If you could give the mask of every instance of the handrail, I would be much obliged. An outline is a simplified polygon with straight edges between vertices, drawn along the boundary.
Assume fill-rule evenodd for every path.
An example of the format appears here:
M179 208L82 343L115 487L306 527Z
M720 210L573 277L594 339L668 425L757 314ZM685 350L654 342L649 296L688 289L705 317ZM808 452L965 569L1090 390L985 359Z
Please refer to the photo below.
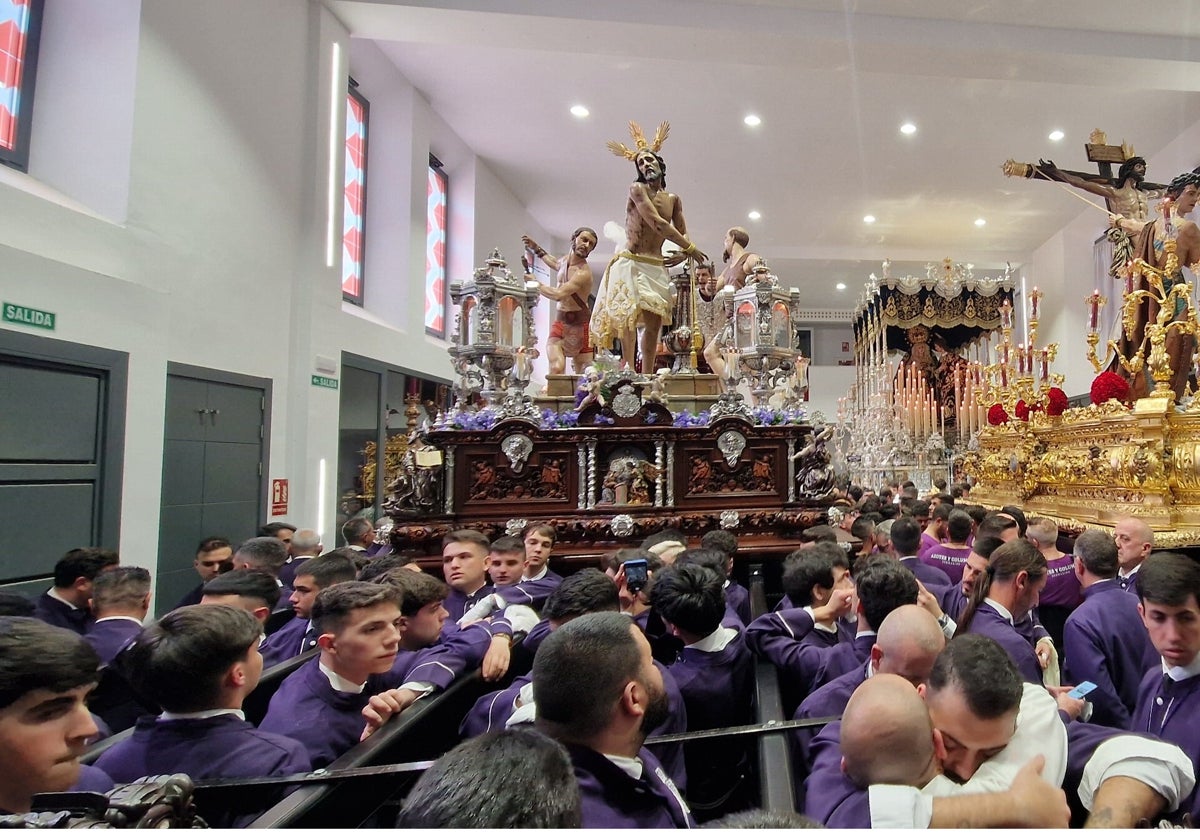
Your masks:
M763 809L788 813L797 811L794 796L791 744L786 734L781 732L761 736L758 745L758 767L760 783L760 804ZM757 662L755 672L755 706L758 723L785 721L776 667L768 662ZM752 618L757 618L767 612L762 565L755 565L750 569L750 601Z

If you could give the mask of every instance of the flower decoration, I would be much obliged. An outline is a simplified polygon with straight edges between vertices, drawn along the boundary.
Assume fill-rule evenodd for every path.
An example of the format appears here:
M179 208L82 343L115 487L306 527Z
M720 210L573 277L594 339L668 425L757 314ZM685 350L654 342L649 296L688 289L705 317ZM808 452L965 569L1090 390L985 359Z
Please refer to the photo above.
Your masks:
M1114 398L1120 402L1126 402L1129 397L1129 384L1121 377L1112 371L1107 371L1094 378L1090 392L1091 400L1094 405L1100 405Z
M1022 399L1017 402L1014 408L1014 413L1017 418L1022 421L1029 421L1030 412L1036 408L1029 405ZM990 412L989 414L989 423L990 421Z
M1052 417L1061 416L1069 404L1068 399L1064 391L1056 387L1051 387L1048 392L1047 399L1046 414Z
M999 402L991 406L988 411L987 416L988 423L994 426L1001 425L1008 422L1010 418L1007 412Z

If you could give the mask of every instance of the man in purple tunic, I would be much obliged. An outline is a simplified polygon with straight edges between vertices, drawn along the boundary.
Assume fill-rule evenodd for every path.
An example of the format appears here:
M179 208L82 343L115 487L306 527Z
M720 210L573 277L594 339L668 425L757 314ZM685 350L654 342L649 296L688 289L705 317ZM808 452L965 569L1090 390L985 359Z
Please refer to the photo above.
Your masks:
M455 632L465 613L493 591L487 582L487 559L491 542L479 531L463 529L451 532L444 537L442 550L443 564L443 577L452 590L443 604L450 615L443 633Z
M939 569L948 577L953 584L960 584L964 567L972 549L969 543L973 522L969 514L960 510L952 510L948 515L946 526L946 536L945 541L924 550L920 559L929 566Z
M302 561L293 571L293 590L289 599L296 617L269 635L260 648L264 661L264 667L268 668L306 652L316 645L317 634L311 619L311 609L320 591L334 584L356 580L357 568L353 561L339 554L333 552Z
M554 586L562 582L562 576L550 570L548 564L556 539L555 527L548 523L536 523L527 527L523 535L526 560L526 568L523 579L532 582L546 580Z
M781 686L785 713L790 715L799 704L818 684L831 648L843 641L853 643L854 634L841 619L851 611L853 586L845 553L837 544L817 543L791 553L785 561L782 582L791 606L759 617L747 627L746 640L752 652L781 668Z
M921 531L915 519L906 515L893 522L890 533L891 543L900 563L907 567L925 586L934 585L947 586L952 582L945 572L921 561L917 556L920 546Z
M1064 630L1064 680L1069 685L1091 680L1097 687L1087 698L1094 708L1091 722L1128 730L1136 704L1138 689L1144 675L1160 661L1139 616L1137 594L1122 589L1116 579L1118 568L1117 547L1111 536L1093 528L1080 534L1075 541L1075 572L1083 588L1083 603L1067 618Z
M35 616L44 622L82 635L90 628L93 618L89 605L93 581L97 575L118 565L118 557L116 552L101 548L78 548L67 552L55 565L53 586L39 597L35 606Z
M744 626L750 623L751 617L749 598L749 591L730 577L738 547L737 537L733 532L723 529L717 529L705 533L701 539L701 548L718 550L724 556L726 564L723 587L726 604L738 617Z
M107 791L112 781L90 767L86 779L79 758L98 731L84 701L97 683L98 657L78 634L31 617L0 617L0 660L3 664L4 678L0 690L0 813L19 814L29 811L31 797L37 793L85 789Z
M1026 539L1038 548L1047 562L1047 583L1039 598L1038 619L1050 634L1057 648L1061 650L1063 645L1063 629L1068 616L1082 601L1080 584L1075 572L1074 557L1057 549L1058 525L1047 517L1033 517L1028 520Z
M304 743L314 767L324 767L359 741L366 724L362 713L371 697L395 686L388 675L399 651L400 591L383 584L356 581L332 585L319 593L311 611L321 654L286 678L273 696L259 730L291 737ZM415 691L408 702L415 702Z
M204 585L219 574L222 565L231 562L233 549L228 539L217 536L203 538L198 546L192 563L201 580L198 585L187 593L176 603L175 608L199 604L202 597Z
M501 609L514 605L528 606L535 611L540 611L546 600L562 579L557 576L542 575L538 580L528 580L525 576L529 567L523 541L515 537L505 536L497 539L490 545L487 560L487 570L492 583L495 607Z
M285 610L289 608L290 587L286 586L280 578L281 573L288 559L288 552L292 533L284 529L278 533L287 533L287 543L278 537L262 536L248 539L239 546L231 559L234 570L253 570L268 573L280 589L280 594L276 603L272 605L272 612ZM276 523L270 523L265 529Z
M1192 760L1194 770L1200 771L1200 564L1180 554L1156 554L1147 559L1138 573L1136 584L1140 601L1138 609L1152 644L1161 657L1161 667L1148 671L1139 687L1131 731L1153 735L1181 747ZM1200 818L1200 793L1194 791L1181 803L1181 811L1191 815L1193 822Z
M684 551L673 565L661 570L651 592L651 605L663 618L666 628L685 645L668 669L678 684L687 709L689 729L700 730L743 725L751 722L754 662L739 628L721 626L727 608L722 587L725 577L711 568L695 563L680 563ZM736 740L716 739L690 743L684 746L690 801L701 812L735 805L731 799L749 771L745 743ZM719 556L714 550L698 549Z
M1153 532L1147 523L1135 517L1127 517L1117 522L1113 532L1118 551L1119 570L1117 580L1121 588L1135 592L1136 580L1142 564L1150 555L1153 548Z
M84 637L101 658L102 664L107 665L141 630L150 606L151 577L148 570L138 567L118 567L101 573L93 583L91 603L95 621Z
M921 546L918 554L923 561L926 552L934 549L946 539L949 517L954 510L954 506L950 504L940 503L935 506L928 507L928 520L924 525L921 536Z
M1012 658L1025 681L1042 685L1042 667L1033 646L1015 628L1015 624L1024 620L1037 605L1041 591L1046 583L1046 560L1035 546L1025 540L1014 540L999 547L991 555L985 580L976 580L966 608L959 620L957 634L975 633L987 636L998 642Z
M689 828L695 826L685 801L655 757L642 746L647 732L653 729L668 712L661 675L653 663L649 644L626 615L598 613L577 618L550 635L539 649L533 664L534 699L538 707L537 729L563 743L570 753L581 795L584 828Z
M305 746L292 738L257 729L244 718L241 707L246 696L256 687L263 668L258 646L260 626L246 611L226 605L200 605L179 608L144 630L126 656L133 684L165 711L158 717L144 716L138 722L132 736L104 752L95 764L120 784L145 776L184 773L196 780L209 779L279 776L310 771L311 765ZM247 824L263 808L255 808L252 813L205 814L211 824L228 827Z

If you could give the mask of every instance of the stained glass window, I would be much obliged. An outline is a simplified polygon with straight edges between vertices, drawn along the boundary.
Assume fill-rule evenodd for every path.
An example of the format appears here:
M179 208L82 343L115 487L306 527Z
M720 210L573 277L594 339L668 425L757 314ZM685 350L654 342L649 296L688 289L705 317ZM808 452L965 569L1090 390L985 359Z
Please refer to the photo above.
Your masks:
M0 0L0 162L23 171L27 171L38 41L42 11L42 0Z
M343 299L360 306L363 306L363 282L364 231L367 151L367 131L369 108L368 102L356 89L352 81L348 92L346 114L346 137L342 266L342 285Z
M440 337L445 337L446 329L446 235L448 182L440 162L431 155L427 186L427 225L425 291L425 309L424 322L427 333Z

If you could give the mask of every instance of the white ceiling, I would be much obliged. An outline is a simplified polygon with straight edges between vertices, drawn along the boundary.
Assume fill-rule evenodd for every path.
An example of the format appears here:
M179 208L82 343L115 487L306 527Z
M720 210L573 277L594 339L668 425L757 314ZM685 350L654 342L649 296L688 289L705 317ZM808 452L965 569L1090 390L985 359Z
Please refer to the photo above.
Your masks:
M564 239L579 225L621 221L633 166L603 148L608 139L629 143L625 122L638 120L649 135L662 119L672 124L664 149L669 189L682 197L691 237L718 262L724 230L740 224L786 286L800 286L805 306L851 308L866 277L890 257L893 274L924 274L924 264L947 257L976 266L976 274L998 274L1007 261L1017 266L1084 207L1054 185L1004 178L999 168L1006 159L1052 158L1062 167L1091 171L1082 146L1094 127L1149 158L1200 118L1200 40L1200 5L1188 0L1160 0L1136 5L1114 0L665 0L407 0L326 0L355 37L373 39L454 131L477 152L547 230ZM588 106L592 115L581 121L567 111L576 102ZM1149 179L1165 182L1178 173L1150 170ZM755 130L742 123L750 111L763 119ZM897 131L906 120L919 126L911 137ZM1053 128L1066 133L1059 144L1046 138Z

